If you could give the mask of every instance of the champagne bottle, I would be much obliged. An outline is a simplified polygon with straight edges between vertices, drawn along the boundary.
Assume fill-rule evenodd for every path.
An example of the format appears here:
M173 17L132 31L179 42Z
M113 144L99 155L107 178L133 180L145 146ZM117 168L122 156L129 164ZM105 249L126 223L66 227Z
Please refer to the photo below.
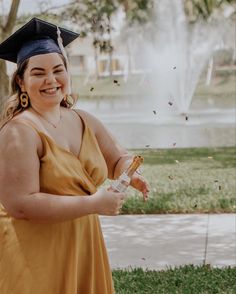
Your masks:
M134 174L142 163L143 161L143 157L138 155L134 156L134 157L132 162L126 170L120 175L118 179L113 182L110 189L117 192L125 192L130 183L132 175Z

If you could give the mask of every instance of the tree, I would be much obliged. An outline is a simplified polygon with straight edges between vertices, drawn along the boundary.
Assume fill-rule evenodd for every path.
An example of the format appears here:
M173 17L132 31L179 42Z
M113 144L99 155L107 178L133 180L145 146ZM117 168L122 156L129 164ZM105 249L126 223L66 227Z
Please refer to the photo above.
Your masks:
M94 56L95 60L97 77L98 75L98 54L104 52L109 54L110 74L112 76L112 56L114 49L112 39L112 30L113 32L112 18L118 11L123 6L128 25L132 25L135 23L144 23L148 20L151 10L152 4L154 0L100 0L96 1L92 0L82 0L80 1L73 1L68 9L62 13L61 17L64 21L70 19L73 23L79 27L82 37L89 36L89 35L93 37Z
M190 21L196 21L201 18L202 19L206 21L210 19L210 18L214 13L214 12L218 11L222 8L224 4L231 4L235 3L235 0L203 0L205 1L199 0L185 0L184 2L186 15L189 17Z
M184 2L186 15L190 23L193 23L197 21L202 20L209 23L209 22L213 21L218 18L219 18L220 14L223 15L223 11L225 7L226 3L232 5L232 9L235 4L235 0L203 0L205 1L199 0L185 0ZM206 84L209 85L211 80L212 73L213 67L213 56L212 56L209 61L207 75ZM235 26L235 20L236 10L235 5L231 17L231 19L234 26ZM233 60L235 63L236 59L236 49L234 45L233 47Z
M20 0L12 0L10 9L8 15L0 15L0 42L1 42L5 39L12 33L16 20L18 10L20 2ZM0 79L1 83L0 90L0 109L2 108L2 104L3 102L6 98L8 94L9 88L9 80L7 74L6 66L6 62L2 60L0 60Z
M134 25L135 23L142 24L146 23L149 19L152 13L152 9L154 4L154 0L118 0L118 1L123 7L124 11L126 15L126 19L129 25Z
M137 27L141 30L145 30L146 28L145 24L148 24L149 20L152 18L153 14L153 10L154 2L156 0L118 0L118 1L123 8L124 13L125 11L126 23L122 31L122 38L121 38L126 47L128 58L128 70L127 75L131 72L132 68L131 67L131 51L132 39L131 41L130 36L137 28ZM147 30L150 31L150 28Z
M79 28L82 37L85 37L91 35L93 39L94 54L96 69L96 74L98 78L98 64L97 60L99 51L100 53L104 52L109 54L110 66L110 75L112 75L112 55L113 51L112 38L112 33L111 33L113 29L112 24L112 17L117 10L118 6L117 1L113 0L100 0L96 1L92 0L83 0L79 1L75 1L71 3L67 10L62 12L61 17L64 21L70 19L71 22Z

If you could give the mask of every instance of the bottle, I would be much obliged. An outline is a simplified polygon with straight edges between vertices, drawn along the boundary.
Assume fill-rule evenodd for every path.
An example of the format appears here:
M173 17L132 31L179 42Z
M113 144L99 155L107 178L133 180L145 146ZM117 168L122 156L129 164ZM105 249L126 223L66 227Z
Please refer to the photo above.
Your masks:
M117 192L125 192L129 185L131 180L131 178L135 171L137 171L137 170L144 160L142 156L137 155L135 156L134 157L132 162L129 166L119 177L119 178L112 183L110 189Z

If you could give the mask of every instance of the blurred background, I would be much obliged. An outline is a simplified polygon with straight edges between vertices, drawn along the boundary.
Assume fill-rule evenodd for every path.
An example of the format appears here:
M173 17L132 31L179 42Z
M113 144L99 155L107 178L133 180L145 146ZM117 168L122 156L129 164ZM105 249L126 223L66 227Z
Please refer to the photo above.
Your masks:
M80 37L66 49L69 57L73 94L78 97L77 107L88 111L100 118L126 148L160 148L236 146L236 140L236 0L126 0L83 0L79 1L65 0L32 1L28 0L0 0L0 41L2 41L23 24L35 16L80 33ZM0 60L0 108L9 93L9 78L15 69L15 65Z

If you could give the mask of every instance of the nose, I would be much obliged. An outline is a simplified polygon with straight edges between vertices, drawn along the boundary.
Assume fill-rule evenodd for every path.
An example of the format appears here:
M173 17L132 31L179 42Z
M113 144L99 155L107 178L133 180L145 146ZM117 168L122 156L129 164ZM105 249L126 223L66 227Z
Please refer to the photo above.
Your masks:
M55 82L56 82L56 78L54 74L52 73L48 73L45 77L45 83L47 84L51 84Z

